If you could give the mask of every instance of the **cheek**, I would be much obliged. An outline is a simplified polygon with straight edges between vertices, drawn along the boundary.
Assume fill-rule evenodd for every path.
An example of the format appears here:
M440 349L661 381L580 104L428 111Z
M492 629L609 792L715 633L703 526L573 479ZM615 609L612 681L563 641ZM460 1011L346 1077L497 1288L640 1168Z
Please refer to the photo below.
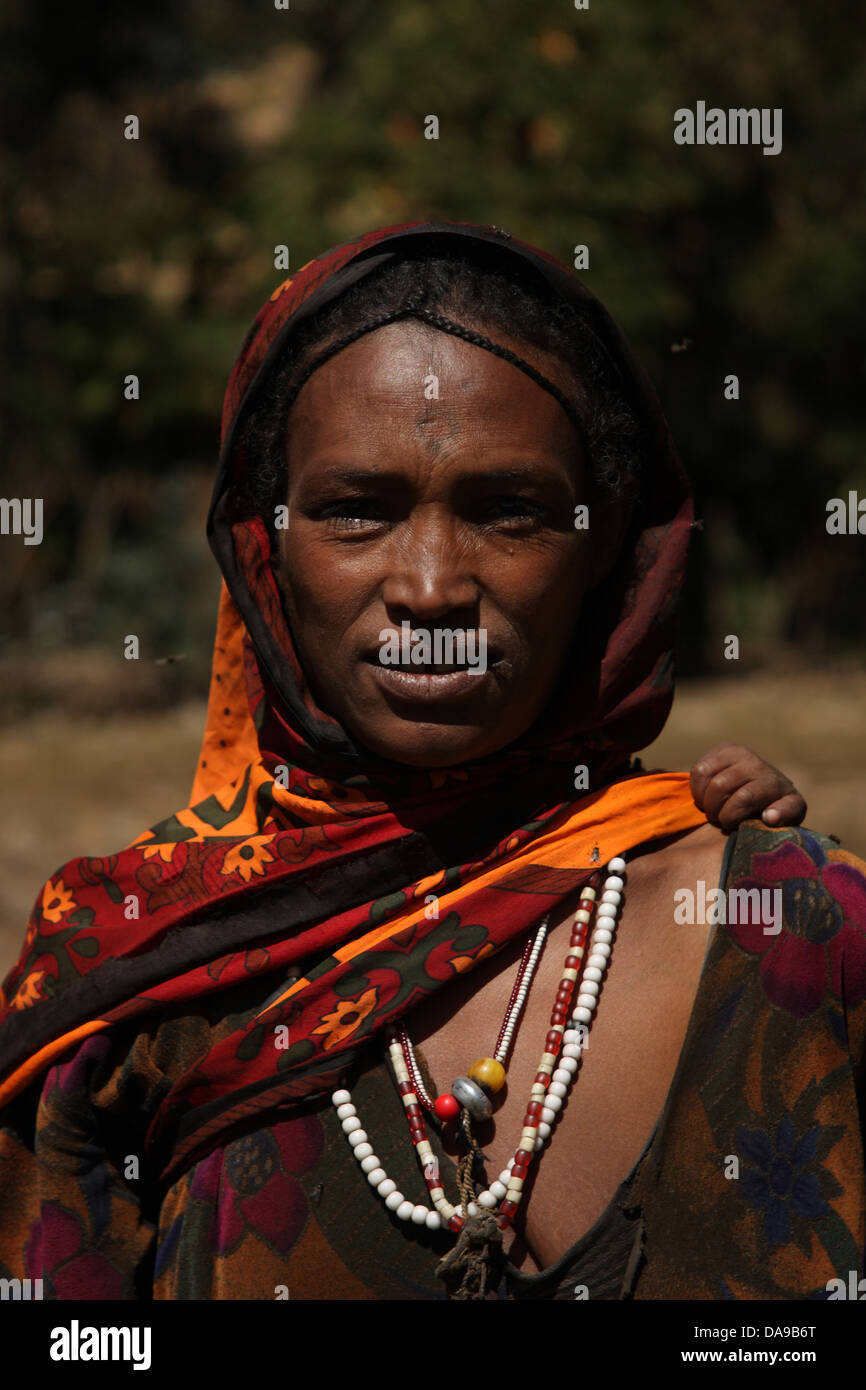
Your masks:
M286 610L291 620L293 630L298 638L328 635L336 644L363 610L367 599L366 587L362 583L357 564L336 563L333 556L321 556L317 547L300 543L293 547L291 558L283 563L280 570L280 588Z
M587 544L581 537L565 544L539 552L516 552L497 565L495 582L490 592L495 602L535 640L541 630L547 637L564 628L566 638L582 602L589 580L589 556Z

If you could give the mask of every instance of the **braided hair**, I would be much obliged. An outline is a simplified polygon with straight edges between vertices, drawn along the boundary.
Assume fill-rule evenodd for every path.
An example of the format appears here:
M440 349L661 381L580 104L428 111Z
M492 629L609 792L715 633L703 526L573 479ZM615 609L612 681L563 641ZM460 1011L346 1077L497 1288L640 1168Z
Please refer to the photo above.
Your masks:
M494 257L482 261L463 251L452 257L407 255L377 268L299 326L259 392L243 427L243 452L248 464L243 490L244 505L271 525L277 505L285 501L287 486L285 444L290 411L303 385L323 362L375 328L402 320L449 324L448 330L516 364L555 396L575 425L587 451L590 496L602 500L635 498L640 485L640 426L624 395L611 360L574 305L560 299L530 267L496 266ZM569 397L505 347L491 341L479 330L483 327L546 352L562 366L571 389Z

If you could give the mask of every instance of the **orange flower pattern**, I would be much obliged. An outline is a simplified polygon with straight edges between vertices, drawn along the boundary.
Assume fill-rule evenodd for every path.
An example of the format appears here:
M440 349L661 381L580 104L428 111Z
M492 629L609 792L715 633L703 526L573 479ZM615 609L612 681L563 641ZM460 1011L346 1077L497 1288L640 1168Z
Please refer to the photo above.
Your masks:
M248 883L254 874L261 876L265 874L264 864L274 862L274 857L265 847L265 839L261 837L250 838L226 852L221 871L223 875L238 873L243 880Z
M163 862L167 863L171 863L175 851L177 847L175 843L152 843L141 846L143 858L146 860L157 857Z
M40 985L46 974L45 970L36 970L27 976L9 1002L11 1008L21 1010L29 1007L42 998L43 994Z
M352 1035L375 1006L377 998L377 989L371 988L361 995L357 1001L340 1001L333 1012L323 1015L319 1026L311 1030L315 1034L327 1034L322 1044L323 1050L328 1051Z
M43 918L54 924L58 923L63 915L73 910L77 905L72 893L66 889L62 877L55 880L49 879L43 889L41 906Z

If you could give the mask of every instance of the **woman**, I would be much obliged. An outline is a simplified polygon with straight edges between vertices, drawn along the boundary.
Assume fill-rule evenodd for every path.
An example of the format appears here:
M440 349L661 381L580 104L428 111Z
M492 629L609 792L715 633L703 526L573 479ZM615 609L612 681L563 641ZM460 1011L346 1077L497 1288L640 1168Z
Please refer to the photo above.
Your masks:
M229 384L209 535L224 576L207 725L190 806L109 859L78 859L48 881L32 917L21 961L8 978L0 1048L0 1258L5 1273L45 1280L52 1296L134 1298L825 1297L828 1279L860 1265L863 1180L856 1087L866 1021L863 866L822 837L749 823L728 839L693 802L687 775L640 773L628 760L662 728L672 697L671 636L692 518L690 495L653 392L607 312L554 260L492 228L419 223L371 233L318 258L275 292L250 331ZM789 784L723 750L694 775L703 805L734 822L774 801L782 818L797 818ZM758 908L714 928L703 904L715 886L757 892Z

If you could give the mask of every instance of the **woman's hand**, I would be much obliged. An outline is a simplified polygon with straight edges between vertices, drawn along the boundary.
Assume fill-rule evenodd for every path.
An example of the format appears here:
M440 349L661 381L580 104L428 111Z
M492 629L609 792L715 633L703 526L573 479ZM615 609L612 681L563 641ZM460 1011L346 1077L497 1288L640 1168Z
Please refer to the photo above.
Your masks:
M760 817L769 826L796 825L801 823L806 813L806 802L788 778L749 749L729 743L721 743L699 758L690 770L690 783L694 800L710 821L724 830L732 830L745 819Z

